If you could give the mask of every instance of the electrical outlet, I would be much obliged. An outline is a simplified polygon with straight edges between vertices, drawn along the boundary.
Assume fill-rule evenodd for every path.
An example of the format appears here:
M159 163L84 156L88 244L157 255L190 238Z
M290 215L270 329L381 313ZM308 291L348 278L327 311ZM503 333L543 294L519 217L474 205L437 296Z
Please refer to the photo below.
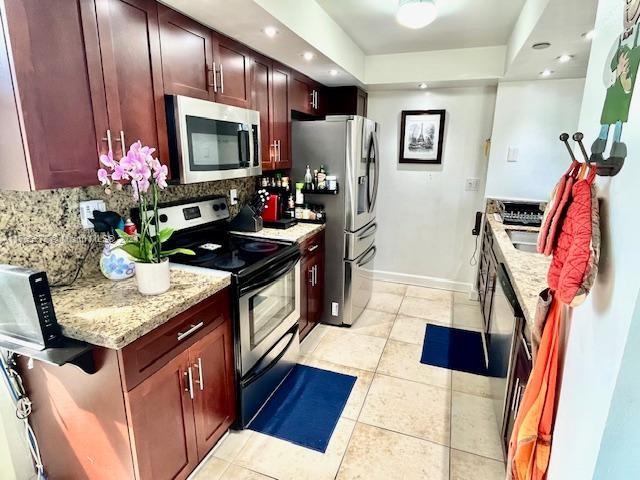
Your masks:
M79 203L80 211L80 215L81 223L83 228L93 228L93 224L89 220L94 218L93 213L94 210L102 211L106 211L106 206L104 200L90 200L88 201L83 201Z
M338 302L332 302L332 316L336 317L339 316L339 306Z
M237 189L231 189L230 192L230 204L233 205L237 205L238 203L238 196Z
M478 178L467 178L465 182L465 191L473 191L477 192L479 190L480 186L480 179Z

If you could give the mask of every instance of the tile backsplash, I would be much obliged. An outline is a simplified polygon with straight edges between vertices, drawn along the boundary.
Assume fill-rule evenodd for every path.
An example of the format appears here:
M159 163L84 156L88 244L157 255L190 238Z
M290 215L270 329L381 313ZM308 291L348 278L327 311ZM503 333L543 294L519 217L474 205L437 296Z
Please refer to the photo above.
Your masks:
M80 222L79 202L92 199L104 199L108 209L127 217L130 209L136 205L131 197L129 188L107 196L101 186L61 189L30 192L0 191L0 263L18 265L46 271L51 283L60 283L71 279L89 248L89 252L84 267L86 271L97 269L102 245L102 237L90 229L83 229ZM239 205L230 208L231 216L235 215L240 205L246 204L255 190L255 178L248 178L187 185L171 185L161 193L161 202L200 198L212 195L229 195L229 189L238 189Z

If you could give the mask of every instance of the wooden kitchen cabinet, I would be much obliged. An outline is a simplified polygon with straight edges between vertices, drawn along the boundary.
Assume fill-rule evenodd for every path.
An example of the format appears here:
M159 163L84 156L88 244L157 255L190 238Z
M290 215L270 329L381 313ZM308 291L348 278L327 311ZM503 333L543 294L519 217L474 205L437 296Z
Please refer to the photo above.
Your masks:
M106 133L109 128L94 0L43 1L39 0L5 0L6 24L0 27L0 89L4 92L0 107L0 116L3 126L0 136L0 188L23 190L84 186L97 184L98 153L107 152ZM10 59L13 63L15 77L11 74ZM10 49L5 37L10 38Z
M324 244L324 232L323 230L301 244L301 270L303 274L303 281L301 287L301 316L299 321L300 339L302 340L319 322L323 314L324 302L324 267L325 263Z
M298 72L293 72L291 82L291 88L290 92L291 102L291 109L309 115L318 116L323 115L325 104L324 94L320 84L303 75Z
M213 31L184 15L163 5L159 5L158 10L164 89L166 94L182 95L211 101L215 101L214 80L215 75L213 53Z
M100 0L96 5L99 35L110 127L115 136L116 150L120 153L126 153L130 144L139 140L145 145L153 146L162 163L169 165L169 156L158 24L158 6L154 0Z
M213 39L214 62L216 60L217 76L217 88L215 98L217 102L249 109L251 102L251 72L252 62L250 50L245 46L225 36L214 32Z
M89 375L71 365L53 366L36 361L32 369L27 368L27 359L20 359L19 366L28 392L34 403L34 410L30 418L40 443L43 460L49 478L89 478L97 480L116 478L145 480L184 479L190 474L227 430L235 419L235 373L229 289L227 288L194 306L119 350L97 347L93 351L96 373Z
M260 112L261 156L262 169L268 171L291 168L290 145L290 126L289 93L288 88L290 75L289 70L268 58L258 55L254 55L254 62L252 70L252 104L251 108Z
M367 108L368 96L367 92L356 86L344 86L340 87L333 87L325 89L326 105L326 115L357 115L366 117L367 113Z

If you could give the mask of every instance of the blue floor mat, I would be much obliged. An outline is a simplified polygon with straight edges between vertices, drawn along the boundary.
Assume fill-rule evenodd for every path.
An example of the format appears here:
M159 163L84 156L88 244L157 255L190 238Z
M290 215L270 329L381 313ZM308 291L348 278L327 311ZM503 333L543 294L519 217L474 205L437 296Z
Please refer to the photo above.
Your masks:
M485 359L481 333L454 328L440 326L427 323L421 359L421 363L479 375L488 375Z
M248 427L252 430L276 437L310 449L324 453L357 378L355 377L303 365L296 365Z

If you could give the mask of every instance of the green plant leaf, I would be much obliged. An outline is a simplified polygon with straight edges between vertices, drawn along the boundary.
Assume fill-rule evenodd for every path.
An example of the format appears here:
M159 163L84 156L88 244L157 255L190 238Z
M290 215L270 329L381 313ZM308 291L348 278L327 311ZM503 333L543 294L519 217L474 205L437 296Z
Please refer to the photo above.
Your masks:
M172 228L164 228L158 232L159 240L162 244L163 243L169 239L172 235L174 233L174 229Z
M172 250L162 251L160 253L161 257L167 257L178 253L188 255L195 255L195 252L192 250L184 248L177 248Z
M132 242L136 241L137 243L137 238L128 234L122 230L118 229L114 230L120 238L128 242Z
M132 242L131 243L127 243L117 248L120 248L136 259L139 260L144 260L144 257L143 257L139 247L136 243Z

